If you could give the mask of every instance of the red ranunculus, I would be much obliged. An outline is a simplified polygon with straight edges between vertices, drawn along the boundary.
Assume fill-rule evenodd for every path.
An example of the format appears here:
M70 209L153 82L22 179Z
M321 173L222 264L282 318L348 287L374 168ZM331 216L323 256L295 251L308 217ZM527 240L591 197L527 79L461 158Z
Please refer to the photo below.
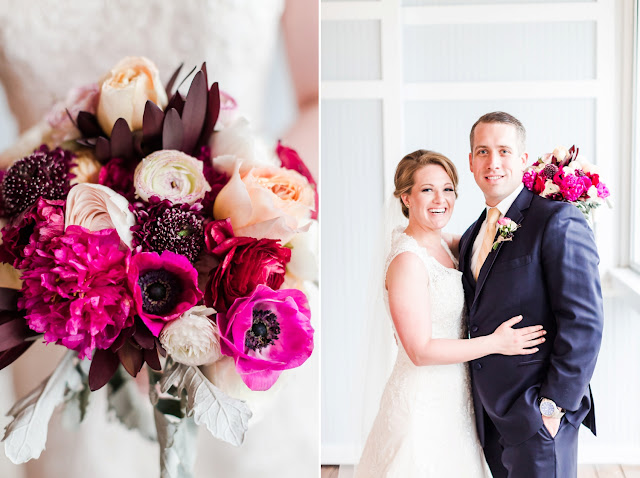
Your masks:
M535 179L533 186L533 192L537 194L540 194L545 188L545 179L541 176L543 175L538 175Z
M205 231L206 249L219 260L218 266L211 271L205 294L205 303L219 312L226 312L236 299L248 296L261 284L276 290L283 284L287 264L291 257L291 250L281 246L276 240L234 236L230 219L210 222Z

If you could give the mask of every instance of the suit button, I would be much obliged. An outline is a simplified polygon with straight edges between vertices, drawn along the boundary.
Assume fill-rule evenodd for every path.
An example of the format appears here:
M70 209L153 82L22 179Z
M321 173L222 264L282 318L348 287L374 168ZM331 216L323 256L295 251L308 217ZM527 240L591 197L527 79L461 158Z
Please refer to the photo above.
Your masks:
M476 370L480 370L482 368L482 364L480 363L474 363L474 367Z
M475 325L471 327L471 331L475 333L476 332L478 332L479 328L477 325Z

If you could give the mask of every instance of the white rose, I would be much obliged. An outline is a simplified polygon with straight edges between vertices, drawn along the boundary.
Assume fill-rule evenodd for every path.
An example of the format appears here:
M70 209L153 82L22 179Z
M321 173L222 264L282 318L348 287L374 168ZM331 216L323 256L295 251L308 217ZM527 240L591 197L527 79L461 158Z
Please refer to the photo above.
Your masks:
M224 172L229 176L233 174L236 160L241 160L240 174L243 175L254 167L278 167L280 163L272 147L270 150L263 141L252 132L248 121L244 118L240 117L228 127L213 134L209 143L211 148L212 162L217 171Z
M587 191L587 194L590 199L594 200L598 200L598 191L596 187L592 185Z
M177 319L166 324L162 330L159 339L162 345L175 361L186 365L195 366L210 364L219 360L222 356L220 349L219 334L217 326L208 316L214 314L216 310L202 306L195 306L183 314Z
M122 242L130 249L132 244L132 234L130 229L135 223L134 215L129 209L129 204L127 199L106 186L96 184L84 183L72 187L67 198L65 217L65 228L71 225L79 225L91 231L96 231L115 228Z
M142 126L143 115L146 103L149 100L156 104L159 108L164 109L168 103L166 92L160 80L158 70L154 63L144 57L124 57L107 75L100 87L100 96L97 111L97 118L100 125L109 136L116 121L120 118L124 118L132 131L140 130Z
M585 173L596 174L600 174L599 169L597 166L588 162L581 158L581 162L582 168Z
M554 149L554 150L552 154L559 162L564 160L569 154L568 150L564 147L563 146L559 146Z
M318 221L312 221L308 231L296 234L288 243L291 248L291 259L286 268L287 273L300 280L307 280L314 281L318 279Z
M556 184L549 181L547 181L545 185L545 189L542 191L541 196L546 197L547 197L553 194L560 192L560 188Z

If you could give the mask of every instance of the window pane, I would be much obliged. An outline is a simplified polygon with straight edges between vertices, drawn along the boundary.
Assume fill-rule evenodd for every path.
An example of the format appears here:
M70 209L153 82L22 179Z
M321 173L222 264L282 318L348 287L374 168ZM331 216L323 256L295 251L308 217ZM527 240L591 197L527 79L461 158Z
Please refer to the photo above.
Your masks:
M594 22L551 22L547 23L499 24L431 25L405 25L404 30L404 73L406 82L428 82L521 81L570 80L595 79L596 70L596 27Z
M377 80L381 78L381 63L380 20L364 20L362 21L322 21L321 50L321 68L322 80Z

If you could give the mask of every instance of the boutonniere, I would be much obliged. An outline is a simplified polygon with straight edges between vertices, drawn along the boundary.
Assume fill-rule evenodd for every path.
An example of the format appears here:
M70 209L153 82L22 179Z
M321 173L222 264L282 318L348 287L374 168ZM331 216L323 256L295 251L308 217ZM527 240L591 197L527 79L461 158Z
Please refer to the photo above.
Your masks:
M512 241L514 233L521 225L515 223L515 222L506 216L498 220L497 225L498 225L497 232L498 238L493 244L492 249L495 250L501 242L508 241Z

